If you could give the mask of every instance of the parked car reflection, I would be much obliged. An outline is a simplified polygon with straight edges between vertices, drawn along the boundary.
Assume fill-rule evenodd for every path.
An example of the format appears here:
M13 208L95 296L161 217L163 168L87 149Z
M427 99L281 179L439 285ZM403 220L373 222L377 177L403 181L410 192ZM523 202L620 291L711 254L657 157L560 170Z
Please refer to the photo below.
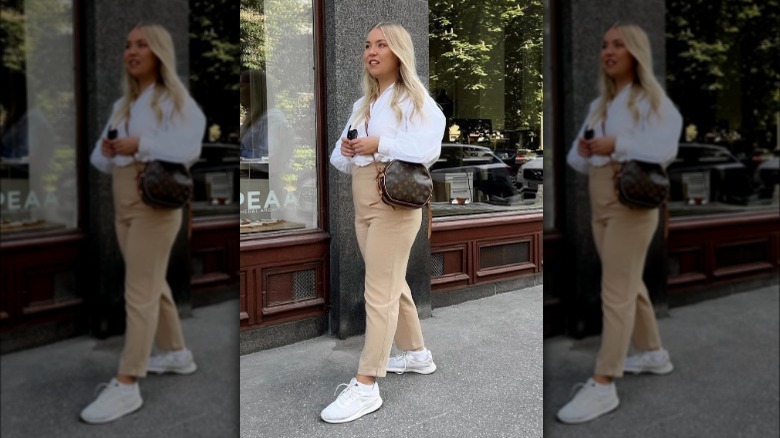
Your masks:
M775 155L765 160L757 166L754 178L759 187L758 192L760 199L772 198L776 190L780 190L777 186L780 185L780 155L780 151L776 151Z
M239 145L235 144L215 143L203 143L200 158L193 165L190 170L193 178L193 212L198 216L220 214L236 214L238 209L235 204L238 200L239 174Z
M519 168L517 175L517 186L524 198L535 198L539 185L543 185L543 157L537 157L528 161Z
M672 201L691 201L690 191L694 190L692 181L696 180L697 190L708 187L708 201L747 205L754 192L752 178L747 167L734 156L726 147L707 144L684 143L679 145L678 155L672 164L667 168L671 185L670 196Z
M496 148L494 153L499 159L510 167L510 171L511 175L515 175L520 167L521 163L518 162L517 157L518 153L517 153L516 149L500 149Z
M520 149L516 151L515 161L518 167L540 156L541 151L536 151L528 149Z
M444 143L442 147L440 158L431 168L431 173L435 184L443 187L435 192L436 201L446 201L458 197L467 197L474 201L506 203L505 199L517 195L517 189L515 185L515 176L512 172L512 168L502 160L487 147L473 145ZM462 193L462 196L453 196Z

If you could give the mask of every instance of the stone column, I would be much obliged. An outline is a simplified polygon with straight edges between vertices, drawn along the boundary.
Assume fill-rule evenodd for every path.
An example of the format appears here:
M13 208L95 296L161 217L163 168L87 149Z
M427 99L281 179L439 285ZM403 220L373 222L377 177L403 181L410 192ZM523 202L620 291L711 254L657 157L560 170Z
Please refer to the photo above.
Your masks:
M328 124L327 149L329 157L351 113L353 103L362 96L361 84L362 55L365 38L370 28L378 22L396 22L404 26L411 34L415 48L417 71L426 86L428 81L428 1L415 0L325 0L325 30ZM332 310L330 316L330 331L342 338L362 333L365 329L364 286L364 267L355 236L350 176L342 174L326 162L328 168L329 230L331 237L330 299ZM430 247L427 237L427 217L423 217L423 225L412 248L407 277L421 319L431 315L430 280Z
M563 161L587 113L589 102L598 97L597 80L600 48L604 33L615 22L629 22L639 24L648 34L653 52L654 71L661 84L665 84L665 2L661 0L614 0L582 1L562 0L556 3L560 10L559 48L560 56L558 68L561 76L559 91L563 96L563 106L558 112L563 118L563 131L555 151L555 159ZM601 268L592 237L589 199L587 191L587 177L579 174L566 166L563 187L556 191L559 196L565 196L565 212L555 212L563 217L567 244L561 261L572 274L562 294L566 303L569 334L578 337L601 332L600 288ZM658 314L664 314L668 307L666 293L666 248L662 225L660 225L651 243L645 268L644 278ZM663 225L663 215L658 223Z
M122 57L127 34L137 23L146 22L163 24L172 35L176 52L178 73L186 86L189 69L188 33L189 27L189 6L187 0L172 0L164 2L149 0L100 0L93 2L83 2L82 38L80 44L85 61L81 82L85 123L82 155L88 174L85 200L88 204L88 225L91 254L88 271L92 273L89 280L90 326L92 334L101 337L124 333L124 266L116 239L110 176L100 173L89 164L88 158L105 124L110 116L113 102L121 97L121 81ZM185 210L183 225L174 244L169 265L167 278L181 313L189 315L191 308L190 279L190 245L188 236L189 222L187 218L189 212Z

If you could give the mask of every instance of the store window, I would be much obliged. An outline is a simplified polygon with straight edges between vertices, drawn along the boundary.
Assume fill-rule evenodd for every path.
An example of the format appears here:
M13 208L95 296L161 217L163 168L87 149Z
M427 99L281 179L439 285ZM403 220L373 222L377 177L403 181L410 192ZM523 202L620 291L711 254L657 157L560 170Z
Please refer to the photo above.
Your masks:
M542 125L542 50L543 4L541 0L506 1L502 0L434 0L429 2L430 54L430 90L448 118L440 159L431 167L434 183L433 211L435 216L524 211L542 208L543 167L541 129Z
M0 70L0 137L2 142L0 152L0 237L5 238L25 235L30 232L65 230L77 227L78 217L76 159L76 119L73 1L42 1L4 1L0 22L0 45L3 49Z
M684 128L678 156L669 168L671 191L670 211L673 216L681 216L738 212L776 211L780 205L780 139L778 135L780 119L780 64L780 43L777 36L780 31L780 8L776 2L725 0L720 2L677 0L668 0L666 45L668 94L679 108L684 120Z
M235 122L234 115L239 109L238 97L240 66L236 61L240 54L239 30L235 25L235 17L238 12L238 5L232 3L192 0L190 4L189 49L189 85L192 96L201 107L207 119L207 128L200 158L191 168L194 184L192 211L197 220L237 215L239 198L239 128Z
M241 126L239 135L240 151L240 210L242 235L288 230L301 230L317 228L318 207L317 203L315 81L314 30L312 2L279 0L253 1L241 1L241 32L242 70L240 77Z

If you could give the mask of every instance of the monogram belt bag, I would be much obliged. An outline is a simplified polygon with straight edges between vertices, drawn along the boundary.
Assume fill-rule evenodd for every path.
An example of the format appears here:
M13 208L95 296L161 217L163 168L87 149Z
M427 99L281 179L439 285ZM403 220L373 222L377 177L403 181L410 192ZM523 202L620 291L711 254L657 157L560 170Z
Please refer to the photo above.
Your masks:
M190 199L193 188L193 183L191 175L187 167L184 164L155 160L145 164L143 168L138 175L138 186L143 202L153 207L174 209L183 207Z
M659 164L631 160L623 163L615 175L614 181L619 200L622 204L634 208L656 208L662 205L668 195L670 183L665 169Z
M432 215L430 205L433 189L433 182L429 171L423 164L394 160L382 167L376 162L378 191L382 202L394 208L415 209L426 207L428 218L428 239L431 235Z
M433 190L433 182L429 171L423 164L406 162L399 160L393 160L382 168L378 168L377 182L382 201L386 204L395 207L414 209L421 208L430 202Z
M430 172L423 164L406 162L401 160L392 160L382 168L374 157L374 162L377 172L376 180L381 201L395 208L417 209L427 205L430 209L430 201L433 191L433 184ZM359 132L350 125L347 129L347 139L356 139ZM366 133L368 130L368 122L366 119L365 126Z

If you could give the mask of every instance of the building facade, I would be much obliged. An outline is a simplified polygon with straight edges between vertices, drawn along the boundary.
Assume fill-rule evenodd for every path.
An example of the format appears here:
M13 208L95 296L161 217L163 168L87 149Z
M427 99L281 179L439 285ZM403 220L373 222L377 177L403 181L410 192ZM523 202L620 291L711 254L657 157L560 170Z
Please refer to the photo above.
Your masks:
M363 267L355 239L349 177L332 170L327 160L360 93L362 41L373 23L394 20L409 29L415 43L417 71L448 117L442 157L434 167L435 190L430 241L425 220L413 248L407 277L422 317L430 316L432 308L541 283L542 211L536 196L542 173L529 167L526 178L521 165L541 152L541 1L525 1L523 12L513 2L497 1L474 21L474 12L485 8L481 2L280 1L205 2L35 1L5 3L1 37L9 49L3 59L3 100L2 202L0 332L3 353L85 333L101 337L123 333L124 319L122 262L115 240L110 179L91 168L88 158L115 100L121 96L120 79L125 34L138 22L162 22L174 36L179 73L208 118L201 160L194 165L195 197L173 251L167 276L182 314L187 315L193 306L239 297L242 353L329 333L344 337L361 333L365 322L362 299Z
M239 107L235 73L228 77L230 62L202 62L217 43L231 40L228 23L232 23L236 51L238 32L233 22L239 7L226 7L214 14L204 2L98 1L35 1L4 2L1 28L4 51L2 63L2 175L0 248L2 252L0 307L0 337L3 353L88 332L101 338L124 331L123 266L115 237L110 179L90 166L88 158L109 116L113 102L121 96L122 53L128 31L139 22L163 23L174 39L178 73L206 114L210 132L204 139L204 155L193 167L195 195L171 255L168 278L181 312L186 315L194 305L235 296L238 275L237 206L230 198L220 200L214 195L221 177L223 192L229 175L237 174L237 130L222 117L225 106ZM208 37L201 20L207 14L223 41ZM205 63L210 69L207 83L200 74Z
M365 318L363 302L363 267L354 232L354 216L349 177L333 169L327 160L342 132L356 100L361 96L361 59L364 37L372 26L381 21L399 22L413 35L418 75L427 83L449 120L441 159L433 168L435 186L431 238L427 239L428 225L425 219L412 250L407 277L421 317L430 316L432 308L541 282L541 204L525 196L516 181L518 151L524 144L538 148L542 106L520 101L519 95L539 96L540 84L533 90L509 90L505 78L522 73L516 56L520 37L513 26L520 15L515 4L497 9L475 21L467 18L485 5L473 1L437 2L314 1L300 3L294 11L274 1L247 5L242 11L242 28L251 42L241 62L253 99L247 96L245 114L253 114L252 106L260 106L268 116L256 115L260 131L267 130L268 148L242 145L241 266L241 354L331 332L342 338L363 332ZM447 74L453 69L444 61L463 53L453 48L455 35L461 35L459 48L489 53L476 66L486 71L485 78L465 78L459 83ZM541 68L541 2L526 2L535 8L538 19L537 74ZM485 20L492 20L501 30L480 36ZM289 27L274 24L295 22L298 33L288 31ZM262 19L266 24L263 34L252 22ZM517 115L524 114L537 125L531 127ZM251 142L252 127L241 138ZM504 95L518 96L517 101L506 102ZM473 71L473 66L462 66L462 71Z
M546 254L545 309L546 333L590 334L600 331L599 267L589 228L589 208L583 179L565 166L565 155L595 91L598 49L604 30L615 21L635 21L646 27L652 41L655 72L686 119L680 155L670 169L673 184L668 220L654 238L645 276L658 311L687 302L777 281L780 252L777 168L778 147L777 45L765 36L777 31L778 11L774 4L723 2L716 8L705 8L706 1L599 2L474 0L378 2L365 0L284 2L280 0L229 2L33 1L4 2L0 36L6 49L2 62L2 127L0 265L0 337L3 353L82 333L105 336L123 332L122 263L115 242L109 180L90 167L88 156L120 91L121 53L126 32L141 20L164 23L175 39L179 72L208 117L202 160L193 167L197 193L175 246L168 277L183 315L196 305L239 297L242 353L329 333L344 337L360 333L364 324L362 264L355 238L349 178L332 169L327 160L349 116L352 103L359 98L362 41L369 28L378 21L397 21L409 29L415 44L417 70L448 118L441 159L433 166L435 186L430 240L425 220L415 243L407 276L422 318L430 315L433 308L540 283ZM712 24L724 21L736 23L728 32ZM544 26L544 69L542 65L542 22ZM542 118L541 76L545 82ZM544 192L544 215L537 199ZM544 169L544 191L537 190Z
M778 110L776 73L780 48L777 44L778 5L755 2L719 2L716 7L707 2L662 1L592 2L553 0L546 5L546 109L552 116L548 153L550 167L546 173L544 248L547 262L545 284L545 335L565 333L578 337L601 332L600 287L600 266L591 234L587 179L566 166L565 157L587 112L589 102L598 96L596 81L601 37L615 22L632 22L641 25L650 36L655 74L685 119L678 156L668 169L672 185L667 211L660 210L659 226L648 254L644 277L658 314L664 315L669 307L777 282L780 263L780 189L777 172L780 143L778 139ZM716 24L725 22L735 24L726 32ZM765 65L766 71L749 66Z

